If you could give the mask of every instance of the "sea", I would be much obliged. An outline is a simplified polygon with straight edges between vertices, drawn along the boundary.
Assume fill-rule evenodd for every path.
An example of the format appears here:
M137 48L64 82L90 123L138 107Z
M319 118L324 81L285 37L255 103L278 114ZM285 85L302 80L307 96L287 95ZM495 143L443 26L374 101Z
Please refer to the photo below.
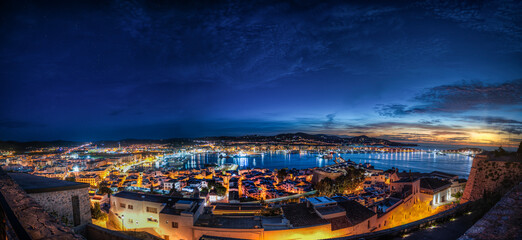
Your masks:
M425 152L403 152L401 153L348 153L338 154L344 159L353 161L357 163L369 163L377 169L387 170L393 167L397 168L401 171L426 172L439 171L457 175L461 178L467 178L471 169L473 157L459 154L447 154L443 155ZM334 160L326 160L318 157L318 154L312 153L305 153L295 154L280 152L268 152L261 155L256 155L245 157L221 158L217 154L209 153L193 154L185 164L184 169L200 169L209 164L215 164L219 165L226 164L237 164L240 169L265 168L273 170L273 169L290 168L301 169L325 166L335 164Z

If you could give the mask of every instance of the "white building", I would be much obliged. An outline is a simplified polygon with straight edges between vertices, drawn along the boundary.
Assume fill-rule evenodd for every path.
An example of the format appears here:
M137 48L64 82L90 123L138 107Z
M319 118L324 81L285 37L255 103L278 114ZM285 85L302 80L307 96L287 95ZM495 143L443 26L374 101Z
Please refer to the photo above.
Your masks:
M127 192L120 192L111 196L111 206L109 214L109 219L110 223L125 230L129 229L152 228L166 239L192 239L192 227L204 208L204 199L196 199L180 198L156 195Z

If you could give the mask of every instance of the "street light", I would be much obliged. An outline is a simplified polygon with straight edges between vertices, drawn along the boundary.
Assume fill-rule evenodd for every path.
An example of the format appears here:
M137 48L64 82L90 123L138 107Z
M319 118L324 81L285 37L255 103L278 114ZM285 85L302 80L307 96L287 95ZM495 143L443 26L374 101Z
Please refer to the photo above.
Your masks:
M121 215L122 223L122 230L125 231L124 222L124 215Z

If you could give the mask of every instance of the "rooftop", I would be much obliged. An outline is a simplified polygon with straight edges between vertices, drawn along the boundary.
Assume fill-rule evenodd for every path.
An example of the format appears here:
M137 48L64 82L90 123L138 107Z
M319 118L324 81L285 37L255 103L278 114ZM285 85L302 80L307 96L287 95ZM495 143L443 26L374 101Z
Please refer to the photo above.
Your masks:
M166 203L173 204L179 201L180 201L181 204L187 204L187 202L194 202L194 201L199 203L203 202L203 199L187 198L175 197L159 195L149 194L148 194L123 191L112 195L115 197L129 199L131 200L144 201L160 203Z
M322 216L338 213L345 212L345 209L342 208L336 205L332 206L317 208L316 211L318 211Z
M356 225L370 218L375 215L377 214L355 201L351 200L345 200L347 201L342 201L338 202L338 205L346 210L346 215L348 219L352 225Z
M194 226L210 227L217 228L221 228L244 229L252 229L261 228L261 220L259 217L247 216L248 217L242 216L225 216L209 214L204 214L199 217Z
M289 220L293 227L304 227L328 224L328 221L323 219L315 213L313 209L307 207L305 202L298 204L289 204L282 207L284 216Z
M456 175L443 172L438 171L434 171L429 174L436 177L447 178L458 178L458 176Z
M315 206L318 205L332 204L336 203L335 201L330 198L326 197L312 197L305 199L308 201L313 205Z
M42 177L30 174L22 173L7 173L13 180L17 182L20 187L27 193L33 193L52 192L70 190L75 189L88 188L90 185L86 183L82 183L65 181L51 178Z
M436 190L444 187L447 186L449 187L451 184L451 182L443 180L436 178L422 178L420 182L420 187L425 189Z
M260 211L263 208L261 204L237 203L239 204L231 203L217 203L214 209L215 212L222 211L234 211L238 213L236 214L240 214L242 212Z

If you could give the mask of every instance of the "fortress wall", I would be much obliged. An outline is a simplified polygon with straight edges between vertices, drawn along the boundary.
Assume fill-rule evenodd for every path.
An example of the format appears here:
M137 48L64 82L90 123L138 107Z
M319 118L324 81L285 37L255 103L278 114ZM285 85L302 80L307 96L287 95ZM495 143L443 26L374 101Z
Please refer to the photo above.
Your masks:
M516 184L522 180L522 165L520 161L517 161L515 156L511 156L495 157L491 154L482 154L475 156L461 202L474 201L483 197L484 193L489 192L502 192L504 189L509 188L513 185Z

